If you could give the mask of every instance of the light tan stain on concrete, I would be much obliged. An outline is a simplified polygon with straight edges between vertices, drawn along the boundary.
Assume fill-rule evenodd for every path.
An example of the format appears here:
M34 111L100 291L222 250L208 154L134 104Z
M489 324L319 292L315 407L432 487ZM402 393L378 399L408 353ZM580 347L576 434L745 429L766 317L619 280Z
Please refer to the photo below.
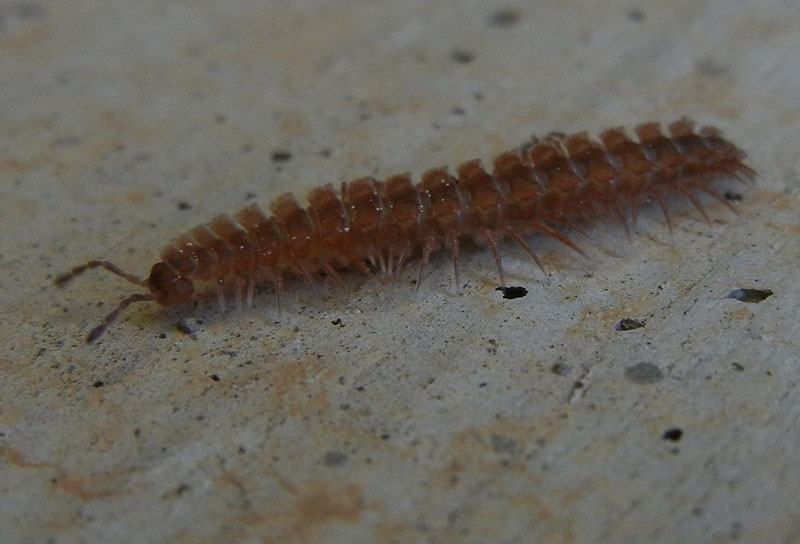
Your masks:
M40 210L39 204L31 199L16 197L0 191L0 201L2 201L2 215L0 218L0 224L4 229L9 229L22 223L30 221Z
M280 120L280 129L283 135L289 138L295 138L304 136L308 134L310 130L310 126L307 118L302 112L295 110L291 110L284 113Z
M375 508L375 505L366 503L361 485L351 484L340 487L333 487L320 483L310 483L302 485L295 498L285 498L258 511L251 511L237 521L260 534L263 542L314 542L325 533L326 528L333 524L347 524L354 525L360 522L364 513Z
M126 485L128 473L126 472L109 475L95 476L87 476L80 474L66 474L56 478L52 481L56 488L83 501L87 501L101 499L107 499L127 495L130 491Z
M336 374L335 369L323 365L314 357L303 357L293 361L274 364L274 377L272 381L271 397L281 410L291 417L301 418L306 414L330 409L330 401L327 391L327 385ZM299 392L305 390L305 395Z
M83 501L87 501L99 499L105 499L124 495L130 492L126 484L132 469L113 471L94 476L90 476L76 472L68 472L54 464L45 461L35 462L27 462L23 453L11 448L0 448L0 456L8 460L13 466L23 469L46 470L54 471L56 475L50 479L53 488Z
M25 53L29 53L37 48L44 42L51 32L51 24L47 19L44 9L34 3L9 3L0 4L0 16L3 20L3 30L0 34L0 50L7 54L19 55Z
M77 183L83 183L82 173L97 167L105 159L117 151L122 143L141 145L158 139L161 132L161 128L143 124L136 119L121 112L108 111L95 107L89 107L86 116L87 127L79 134L64 131L58 124L51 120L38 118L29 119L23 122L17 122L6 128L20 145L20 149L24 149L24 156L17 156L0 160L0 173L21 176L30 172L40 170L51 173L62 181Z
M743 307L743 308L733 311L728 314L729 319L737 321L740 320L745 320L750 319L753 315L752 311L748 307Z

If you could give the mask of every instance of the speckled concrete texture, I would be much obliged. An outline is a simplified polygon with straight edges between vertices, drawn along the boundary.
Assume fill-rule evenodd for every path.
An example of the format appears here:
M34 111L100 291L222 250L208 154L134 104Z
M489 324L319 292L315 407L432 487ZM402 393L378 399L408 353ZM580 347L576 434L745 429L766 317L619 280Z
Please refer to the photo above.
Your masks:
M0 528L3 542L275 542L418 543L799 542L800 300L797 289L800 222L800 1L528 2L105 0L11 0L0 3ZM594 130L686 115L719 127L748 153L758 185L721 184L739 215L709 200L710 226L686 204L675 201L672 237L655 209L644 209L637 233L629 239L618 225L597 225L579 242L591 256L583 261L555 242L532 237L549 273L545 278L518 248L502 245L510 284L529 290L521 299L502 299L490 253L478 247L464 255L462 288L454 288L448 256L437 255L416 298L410 268L393 291L349 273L344 293L321 282L313 292L300 281L289 284L280 316L269 288L258 293L253 309L220 311L210 296L197 308L133 307L93 346L83 336L134 286L97 270L60 289L51 282L56 275L92 258L107 258L136 274L145 274L164 244L183 230L244 205L364 175L384 176L492 155L549 131ZM757 304L726 297L741 287L774 292ZM180 320L194 320L193 331L178 330Z

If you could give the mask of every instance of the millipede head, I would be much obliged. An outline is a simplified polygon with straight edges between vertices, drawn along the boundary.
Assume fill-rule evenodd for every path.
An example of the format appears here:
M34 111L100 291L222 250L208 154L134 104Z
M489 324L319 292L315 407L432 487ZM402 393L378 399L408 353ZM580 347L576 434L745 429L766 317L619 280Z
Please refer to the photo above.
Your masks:
M110 324L114 322L120 313L131 304L138 302L154 301L165 306L174 305L186 302L191 298L194 292L193 283L188 279L179 275L171 266L164 262L156 263L151 269L150 276L145 280L123 271L111 262L95 260L74 268L69 272L58 276L55 280L56 285L62 287L75 277L90 269L97 268L102 268L125 279L131 283L148 289L148 293L137 293L130 295L121 301L112 312L106 315L101 324L92 329L86 339L87 343L93 342L99 338Z
M154 300L163 306L169 306L181 304L189 301L194 293L194 284L188 279L179 275L171 266L164 262L160 262L153 265L151 269L150 275L146 281L148 287Z

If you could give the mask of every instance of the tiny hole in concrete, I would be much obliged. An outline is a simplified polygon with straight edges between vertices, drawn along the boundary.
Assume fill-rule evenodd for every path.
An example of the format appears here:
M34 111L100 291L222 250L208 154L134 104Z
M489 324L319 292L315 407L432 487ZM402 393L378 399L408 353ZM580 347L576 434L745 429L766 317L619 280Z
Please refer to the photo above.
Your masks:
M510 286L505 288L497 287L496 290L502 292L504 299L512 299L521 298L527 295L528 293L527 289L523 287L519 286Z
M741 302L752 303L758 303L773 295L773 291L766 289L741 288L729 292L726 298L732 298Z
M636 329L644 327L646 324L646 320L639 320L631 318L623 318L614 326L615 330L620 331L627 331Z

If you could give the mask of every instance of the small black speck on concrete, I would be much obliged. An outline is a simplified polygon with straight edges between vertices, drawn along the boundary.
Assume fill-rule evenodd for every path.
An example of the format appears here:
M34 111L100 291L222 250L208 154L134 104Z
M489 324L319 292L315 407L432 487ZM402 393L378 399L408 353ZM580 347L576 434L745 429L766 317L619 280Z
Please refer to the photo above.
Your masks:
M217 382L219 382L220 381L220 377L216 374L212 374L210 377L211 380Z
M270 158L272 162L278 163L287 162L291 160L292 156L291 152L284 150L276 150L271 153Z
M99 381L95 381L92 385L92 387L97 388L103 387L105 385L103 381L97 380Z
M510 286L505 288L499 287L495 290L502 292L504 299L511 299L522 298L528 294L527 288L521 287Z
M717 76L726 72L727 71L727 67L711 57L705 57L697 60L695 63L695 70L701 74L709 76Z
M13 4L9 10L9 14L17 17L22 20L29 20L44 19L47 15L45 8L38 3L34 2L19 2Z
M324 456L324 462L326 466L330 467L334 467L343 465L348 459L348 455L344 452L337 450L329 450Z
M620 331L627 331L636 329L644 327L646 324L646 320L639 320L631 318L623 318L614 326L615 330Z
M179 201L176 207L180 210L188 210L192 208L191 204L185 201Z
M731 201L741 201L743 197L742 198L742 194L734 191L728 190L723 193L724 198Z
M627 12L628 19L634 22L640 22L644 21L645 17L644 11L640 8L636 7L631 7Z
M175 494L179 496L184 494L190 490L190 486L186 484L182 483L175 489Z
M490 26L501 27L505 27L513 25L519 21L520 14L517 10L510 8L500 8L492 13L488 19L488 23Z
M626 368L624 372L625 378L631 382L640 385L652 384L661 381L664 377L663 371L655 364L646 362L642 362Z
M518 452L520 448L518 443L512 438L497 434L492 434L491 441L493 450L497 453L514 454Z
M450 58L457 63L462 64L466 64L471 63L474 59L474 53L461 49L453 49L450 54Z
M662 438L669 441L676 442L680 441L683 435L683 431L679 428L670 428L663 433Z
M758 303L773 295L773 291L766 289L761 289L741 288L729 292L726 298L731 298L741 302L752 303Z

